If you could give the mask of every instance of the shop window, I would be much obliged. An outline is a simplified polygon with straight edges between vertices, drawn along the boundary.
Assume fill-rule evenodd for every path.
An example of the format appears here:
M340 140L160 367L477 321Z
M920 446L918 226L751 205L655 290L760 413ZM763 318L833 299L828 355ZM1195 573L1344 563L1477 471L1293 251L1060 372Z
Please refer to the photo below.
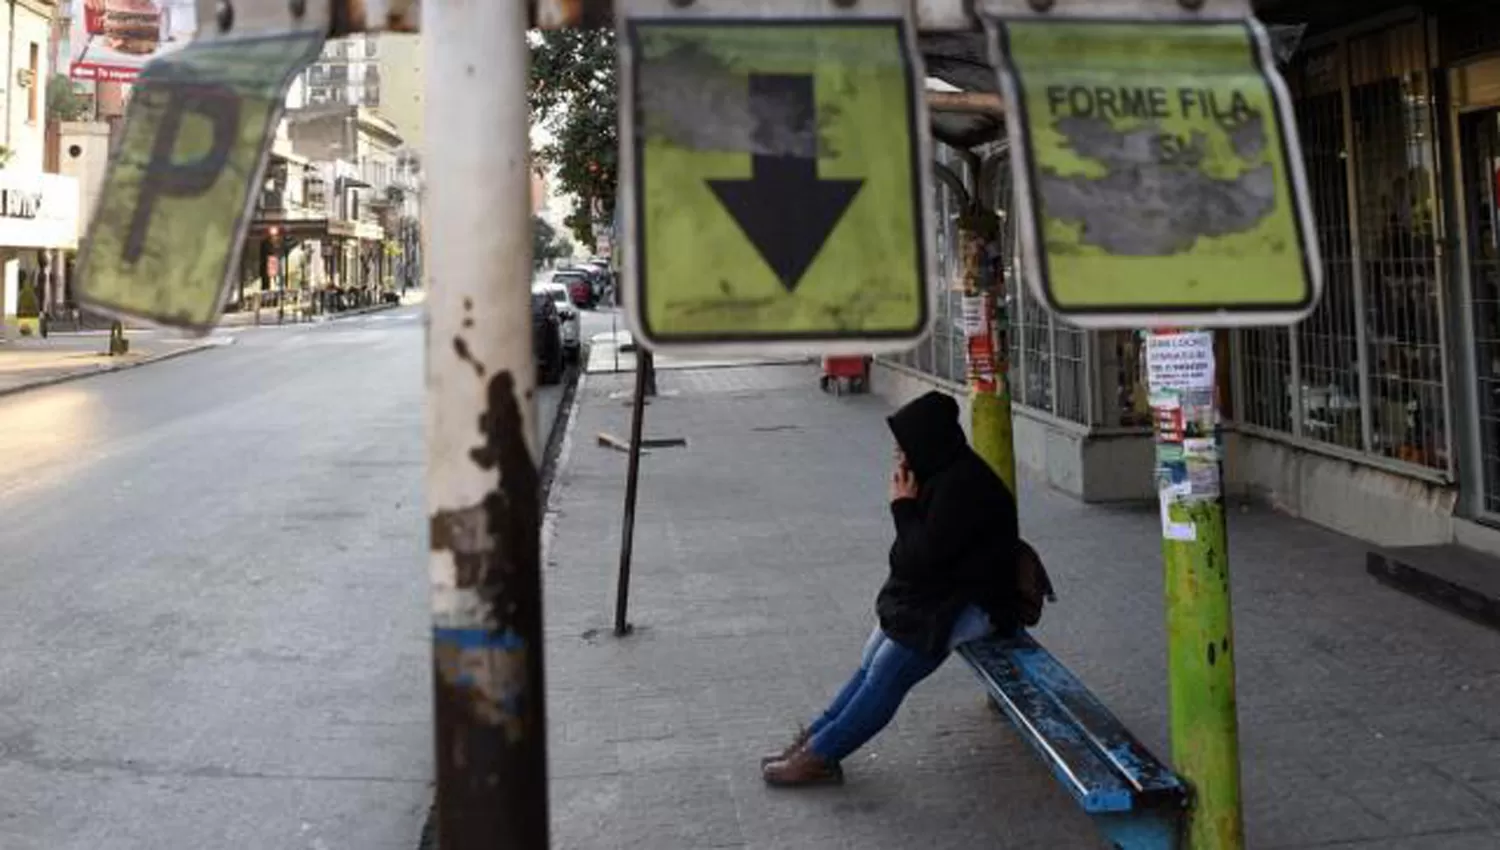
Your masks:
M1437 160L1429 64L1421 22L1415 21L1304 54L1289 72L1324 271L1324 297L1310 318L1295 328L1246 329L1237 336L1237 412L1242 424L1440 472L1450 470L1445 409L1437 235L1440 229Z
M1358 370L1349 368L1359 357L1355 282L1351 252L1345 116L1341 80L1343 73L1337 46L1310 54L1293 79L1298 93L1295 109L1323 263L1324 295L1313 315L1293 332L1299 367L1290 391L1300 393L1300 433L1308 438L1355 450L1362 449L1361 390ZM1259 413L1280 412L1283 401L1259 397L1249 408ZM1259 339L1270 346L1257 352L1271 364L1279 360L1283 342Z
M1369 379L1371 445L1366 448L1387 457L1431 467L1445 467L1447 457L1437 235L1440 224L1436 188L1438 178L1430 79L1422 28L1415 23L1350 42L1351 108L1356 147L1355 156L1366 333L1365 366Z

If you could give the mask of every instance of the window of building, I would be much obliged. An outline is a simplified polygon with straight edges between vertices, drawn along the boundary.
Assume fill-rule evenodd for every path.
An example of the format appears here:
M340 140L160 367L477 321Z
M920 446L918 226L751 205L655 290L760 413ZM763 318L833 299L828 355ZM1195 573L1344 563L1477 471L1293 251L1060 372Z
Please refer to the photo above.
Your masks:
M314 176L307 178L304 182L304 194L306 205L314 210L326 212L327 204L326 184L321 177Z
M39 119L40 108L39 95L43 82L40 78L40 46L35 42L31 42L29 46L29 61L28 68L30 76L30 84L27 91L28 97L27 108L28 122L35 124Z

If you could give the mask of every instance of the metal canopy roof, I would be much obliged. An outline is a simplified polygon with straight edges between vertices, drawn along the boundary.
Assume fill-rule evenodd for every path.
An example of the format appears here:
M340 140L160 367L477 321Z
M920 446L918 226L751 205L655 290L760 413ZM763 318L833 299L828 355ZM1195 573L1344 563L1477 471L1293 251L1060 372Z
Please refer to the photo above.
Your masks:
M969 93L998 94L997 80L989 59L987 39L984 33L978 30L966 32L937 32L920 34L918 42L929 80L937 80L957 91ZM1004 132L1003 119L995 115L933 110L930 117L933 135L937 140L954 147L967 149L1003 138ZM1348 0L1258 0L1255 5L1263 20L1272 25L1273 37L1281 28L1276 24L1290 24L1308 20L1311 12L1325 17L1316 20L1323 23L1339 13L1347 14L1351 7ZM1406 0L1363 0L1365 12L1399 5ZM1302 35L1299 29L1296 34L1287 33L1287 54L1291 52Z
M989 60L985 34L980 32L924 33L919 39L919 47L923 56L928 77L939 80L956 90L964 92L998 93L996 76ZM1000 138L1004 131L1002 119L990 115L932 111L931 116L932 133L937 140L954 147L967 149Z

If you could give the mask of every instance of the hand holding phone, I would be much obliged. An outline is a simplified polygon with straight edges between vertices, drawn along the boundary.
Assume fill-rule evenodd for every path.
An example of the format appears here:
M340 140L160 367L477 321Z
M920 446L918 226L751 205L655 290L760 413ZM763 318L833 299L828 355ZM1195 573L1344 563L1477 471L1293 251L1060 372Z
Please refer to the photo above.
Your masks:
M913 499L917 498L919 488L914 474L903 461L898 461L896 468L893 472L890 484L890 498L892 502L904 499Z

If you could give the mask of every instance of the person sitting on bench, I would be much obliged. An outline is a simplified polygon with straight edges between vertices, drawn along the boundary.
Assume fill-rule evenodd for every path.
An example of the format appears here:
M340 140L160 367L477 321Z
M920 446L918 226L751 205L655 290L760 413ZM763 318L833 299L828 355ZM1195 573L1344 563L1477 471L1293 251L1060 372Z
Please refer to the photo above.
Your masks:
M762 775L768 785L791 786L842 782L841 761L878 733L894 716L907 692L941 666L956 645L1001 629L1008 634L1017 627L1015 557L1019 540L1015 500L993 470L969 447L959 421L959 405L947 394L932 391L905 405L887 420L897 444L896 465L890 484L891 509L897 534L889 555L889 575L875 600L878 623L865 645L860 665L823 714L802 730L785 750L762 758Z

